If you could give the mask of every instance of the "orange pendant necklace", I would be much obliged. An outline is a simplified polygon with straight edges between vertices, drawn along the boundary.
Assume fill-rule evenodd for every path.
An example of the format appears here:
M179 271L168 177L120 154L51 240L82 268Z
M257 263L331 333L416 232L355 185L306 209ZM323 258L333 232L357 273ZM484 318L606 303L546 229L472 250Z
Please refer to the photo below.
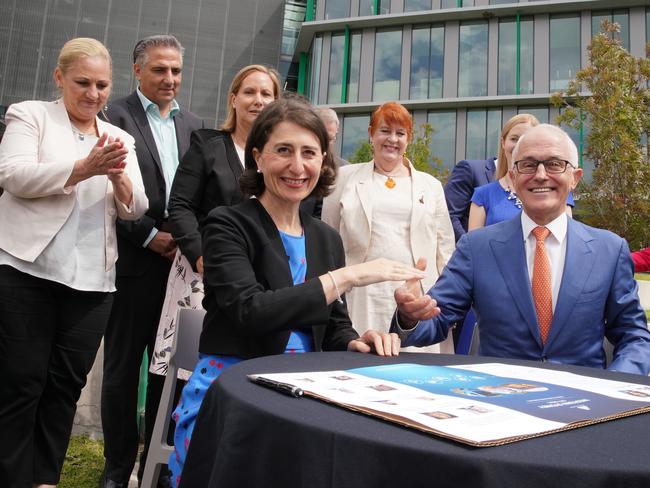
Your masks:
M396 182L395 181L391 176L387 176L387 180L385 182L385 186L390 189L392 189L396 186Z

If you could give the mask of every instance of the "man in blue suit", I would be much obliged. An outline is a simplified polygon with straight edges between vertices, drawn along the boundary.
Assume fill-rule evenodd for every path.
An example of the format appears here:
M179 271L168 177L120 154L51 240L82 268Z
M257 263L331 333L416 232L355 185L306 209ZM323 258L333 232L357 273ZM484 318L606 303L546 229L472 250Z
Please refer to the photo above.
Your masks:
M602 342L606 337L615 347L610 370L647 375L650 371L650 338L644 312L640 305L629 249L625 240L610 232L587 226L567 217L565 211L567 194L576 187L583 171L577 167L578 155L575 145L564 131L554 126L544 124L528 131L519 141L513 153L515 164L509 174L523 206L523 213L514 219L470 232L458 242L457 249L437 282L426 295L421 295L418 282L409 282L394 292L398 308L391 329L400 335L402 346L425 345L439 342L446 337L449 327L473 306L477 315L480 337L479 355L554 362L604 368L606 360ZM540 289L538 277L545 268L547 307L539 303ZM535 238L540 231L549 237Z
M447 183L444 188L445 197L456 240L457 242L467 231L468 221L471 199L475 188L493 182L496 169L496 162L495 158L485 160L461 160L455 165Z

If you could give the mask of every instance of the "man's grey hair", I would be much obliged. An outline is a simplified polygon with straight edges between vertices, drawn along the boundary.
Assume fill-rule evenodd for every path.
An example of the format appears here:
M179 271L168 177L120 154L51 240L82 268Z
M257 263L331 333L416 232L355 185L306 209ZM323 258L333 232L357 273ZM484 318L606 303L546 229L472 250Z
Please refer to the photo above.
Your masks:
M332 109L328 107L315 107L315 111L324 123L331 122L335 122L339 126L339 121L337 113Z
M544 131L552 133L564 140L568 151L568 160L574 168L577 168L579 159L578 150L574 142L566 132L560 127L550 124L540 124L527 130L519 139L512 152L513 162L517 160L520 146L525 139L529 138L533 134Z
M133 55L133 62L143 68L148 60L148 56L147 49L153 47L166 47L173 48L179 51L182 63L184 48L175 36L171 35L154 35L142 39L137 42L134 48Z

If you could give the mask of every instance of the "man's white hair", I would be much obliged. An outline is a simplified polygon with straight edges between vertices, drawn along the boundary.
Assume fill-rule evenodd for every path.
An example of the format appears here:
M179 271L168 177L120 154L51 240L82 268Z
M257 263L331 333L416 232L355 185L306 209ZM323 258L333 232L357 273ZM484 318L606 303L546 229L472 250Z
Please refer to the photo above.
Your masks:
M331 122L335 122L339 126L339 121L337 113L332 109L328 107L315 107L315 111L324 123Z
M512 153L513 162L518 160L518 153L522 142L539 132L551 133L565 141L567 152L568 150L568 160L574 168L578 168L578 150L575 144L568 134L560 127L550 124L541 124L531 128L524 133L518 140Z

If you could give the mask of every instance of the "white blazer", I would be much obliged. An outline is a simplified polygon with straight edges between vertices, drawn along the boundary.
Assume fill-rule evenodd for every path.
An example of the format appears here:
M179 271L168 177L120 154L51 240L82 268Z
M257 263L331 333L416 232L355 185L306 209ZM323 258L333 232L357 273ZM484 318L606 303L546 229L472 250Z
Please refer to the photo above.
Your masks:
M5 188L0 201L0 248L19 259L30 262L36 259L59 231L72 212L76 199L76 186L64 187L72 172L76 159L74 134L63 100L53 102L29 101L11 105L6 114L7 127L0 148L0 187ZM125 171L131 180L133 188L133 201L129 208L114 198L112 183L107 178L105 208L106 270L111 270L117 258L115 219L135 220L143 215L148 205L135 152L134 139L124 131L97 118L96 123L100 134L106 132L112 136L121 138L129 150Z
M422 282L424 293L434 284L455 249L454 235L446 204L442 185L437 179L426 173L417 171L409 161L412 183L412 209L410 225L410 250L415 262L421 257L427 258L426 278ZM336 229L341 235L346 254L347 266L365 262L369 248L371 234L373 203L372 184L374 161L366 163L352 164L340 167L334 191L324 199L321 219Z

